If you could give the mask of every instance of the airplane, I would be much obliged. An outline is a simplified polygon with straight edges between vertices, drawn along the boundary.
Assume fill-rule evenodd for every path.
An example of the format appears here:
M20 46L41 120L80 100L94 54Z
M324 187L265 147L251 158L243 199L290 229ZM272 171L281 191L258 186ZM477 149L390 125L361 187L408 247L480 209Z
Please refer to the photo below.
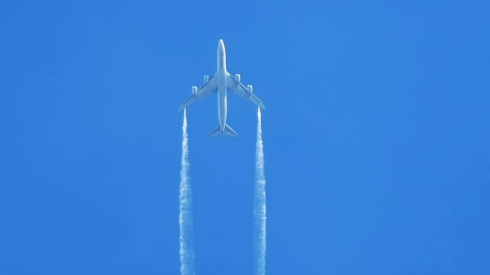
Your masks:
M186 100L182 104L179 110L180 111L187 107L194 102L200 100L210 94L217 92L218 96L218 113L219 125L212 130L209 134L209 137L213 137L219 135L227 135L236 137L237 133L226 123L227 115L227 91L238 95L264 109L265 107L261 100L251 92L254 90L252 85L244 86L241 82L241 78L240 74L231 75L226 68L226 53L224 43L222 39L220 39L218 44L217 55L217 71L210 79L208 75L204 75L204 83L198 89L197 86L192 86L192 95Z

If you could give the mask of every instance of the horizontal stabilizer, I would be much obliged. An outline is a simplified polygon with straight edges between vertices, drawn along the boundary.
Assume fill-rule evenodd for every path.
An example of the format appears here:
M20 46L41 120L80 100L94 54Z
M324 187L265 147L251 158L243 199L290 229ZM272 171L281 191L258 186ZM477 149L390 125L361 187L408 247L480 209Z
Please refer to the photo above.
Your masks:
M226 124L225 127L225 131L223 132L227 135L235 137L237 136L237 134L230 126Z
M219 125L215 128L209 133L209 137L213 137L219 135L227 135L235 137L237 136L237 134L230 126L226 124L224 130L221 129L220 125Z
M209 134L209 137L213 137L219 135L223 134L222 133L220 125L219 125L213 129Z

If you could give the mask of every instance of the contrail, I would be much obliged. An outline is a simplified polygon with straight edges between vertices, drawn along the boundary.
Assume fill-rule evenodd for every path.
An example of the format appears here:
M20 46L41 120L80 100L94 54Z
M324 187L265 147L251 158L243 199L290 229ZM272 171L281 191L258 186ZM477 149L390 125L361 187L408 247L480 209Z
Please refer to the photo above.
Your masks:
M188 158L188 141L187 126L186 109L184 109L183 124L182 130L183 134L182 149L181 168L180 177L181 175L179 201L179 215L180 235L179 239L180 243L180 249L181 275L194 275L194 258L193 243L192 206L192 197L191 187L188 174L189 165Z
M256 156L256 177L255 190L254 213L255 224L254 231L254 260L256 272L257 275L265 275L266 273L265 263L266 251L266 198L265 185L266 183L264 169L264 159L262 133L261 116L260 108L258 108L257 116L258 120L257 129Z

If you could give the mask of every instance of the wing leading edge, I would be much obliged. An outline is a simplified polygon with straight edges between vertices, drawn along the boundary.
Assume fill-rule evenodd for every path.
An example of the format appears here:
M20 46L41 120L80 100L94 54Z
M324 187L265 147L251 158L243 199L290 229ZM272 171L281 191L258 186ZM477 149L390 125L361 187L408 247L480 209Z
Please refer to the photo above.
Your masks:
M217 77L213 76L208 80L210 81L206 82L197 89L196 93L192 94L189 98L184 101L179 109L179 111L184 110L182 109L186 108L193 103L200 100L206 96L212 93L217 91L217 83L216 78Z
M242 83L237 81L232 75L228 75L228 80L230 81L227 81L228 87L228 91L230 91L235 94L236 94L260 107L260 108L265 109L265 107L261 100L245 87Z

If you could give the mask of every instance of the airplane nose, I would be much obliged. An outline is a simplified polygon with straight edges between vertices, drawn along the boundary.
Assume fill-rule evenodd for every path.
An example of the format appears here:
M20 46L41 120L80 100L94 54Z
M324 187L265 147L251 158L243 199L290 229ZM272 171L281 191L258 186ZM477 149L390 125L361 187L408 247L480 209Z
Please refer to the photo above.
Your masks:
M220 39L219 41L218 50L220 53L224 53L224 44L223 39Z

